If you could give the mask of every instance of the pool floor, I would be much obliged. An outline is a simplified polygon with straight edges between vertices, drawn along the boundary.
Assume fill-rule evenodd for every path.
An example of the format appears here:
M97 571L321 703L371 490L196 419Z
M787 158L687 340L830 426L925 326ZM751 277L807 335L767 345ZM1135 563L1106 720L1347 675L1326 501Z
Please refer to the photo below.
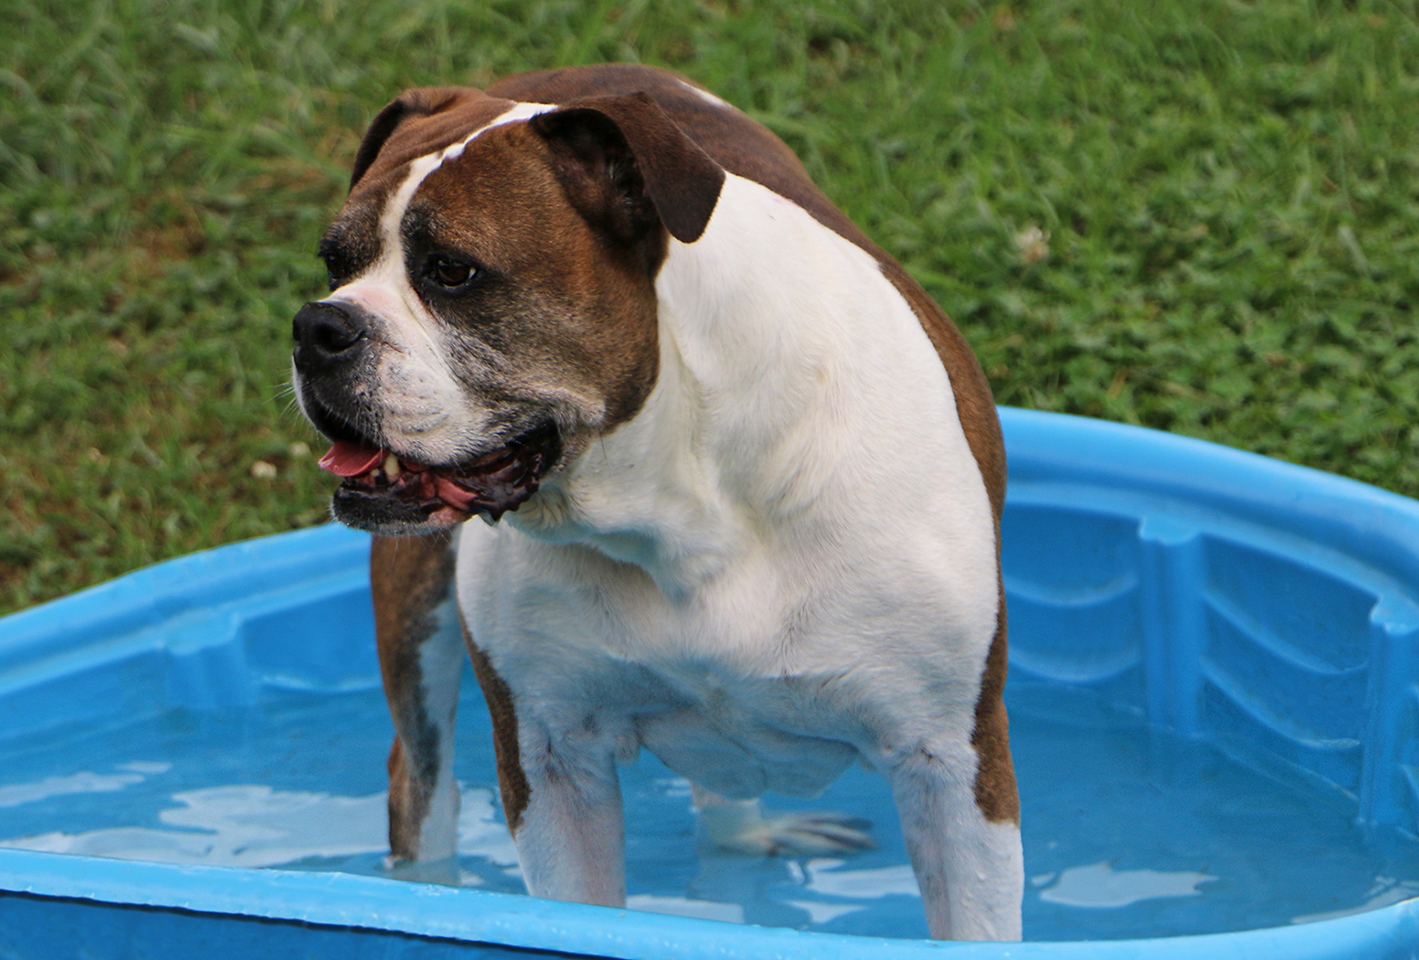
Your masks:
M1092 695L1057 687L1023 686L1010 694L1013 745L1021 788L1026 869L1025 936L1032 940L1099 940L1230 931L1284 925L1374 908L1419 895L1419 842L1395 831L1365 830L1353 823L1353 806L1297 778L1262 775L1210 747L1149 730L1139 719L1101 705ZM386 874L384 766L391 730L379 690L339 693L280 693L254 707L198 712L179 710L122 725L61 729L8 750L0 779L0 846L166 862ZM817 801L767 798L773 808L829 808L872 819L878 849L848 858L760 859L700 856L695 849L688 784L647 754L623 769L630 906L648 911L818 931L912 938L927 934L885 782L856 766ZM458 882L499 892L523 892L512 846L502 822L486 715L475 684L465 682L457 772L463 791Z

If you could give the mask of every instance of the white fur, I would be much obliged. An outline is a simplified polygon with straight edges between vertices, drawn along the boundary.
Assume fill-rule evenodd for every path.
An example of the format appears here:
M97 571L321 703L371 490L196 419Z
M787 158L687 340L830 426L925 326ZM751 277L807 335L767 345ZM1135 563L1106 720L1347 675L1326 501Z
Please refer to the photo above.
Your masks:
M893 757L875 759L891 784L899 812L903 834L925 906L929 928L935 938L973 940L1018 940L1021 936L1020 904L1023 891L1023 859L1019 828L1013 823L989 823L974 802L973 783L977 760L967 738L933 737L915 750Z
M421 677L420 698L427 716L436 724L439 736L439 761L438 779L427 816L420 828L417 861L452 859L456 852L460 794L453 774L456 734L455 726L458 696L463 663L466 656L455 604L450 601L437 610L438 627L420 647L419 660Z
M703 89L680 79L679 84L701 99L710 104L719 107L727 109L735 109L730 104L709 91Z
M531 800L517 846L532 893L616 903L622 829L613 761L643 743L674 769L717 793L744 798L765 790L816 793L860 753L892 779L935 935L1019 937L1019 830L986 822L974 802L973 709L997 615L994 528L987 493L958 418L948 377L915 314L870 256L759 184L730 175L703 238L690 246L674 242L658 279L661 361L658 381L642 412L588 450L499 527L465 526L458 560L458 597L475 637L513 692Z

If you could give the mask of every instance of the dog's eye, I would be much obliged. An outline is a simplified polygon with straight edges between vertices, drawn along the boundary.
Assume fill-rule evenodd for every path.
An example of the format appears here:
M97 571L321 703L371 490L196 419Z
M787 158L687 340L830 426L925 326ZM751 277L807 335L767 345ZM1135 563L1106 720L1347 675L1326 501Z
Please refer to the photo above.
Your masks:
M471 264L445 256L440 255L430 258L427 270L428 276L442 287L452 289L464 286L476 275L476 270Z
M329 288L332 292L341 285L341 274L334 257L322 254L320 257L324 264Z

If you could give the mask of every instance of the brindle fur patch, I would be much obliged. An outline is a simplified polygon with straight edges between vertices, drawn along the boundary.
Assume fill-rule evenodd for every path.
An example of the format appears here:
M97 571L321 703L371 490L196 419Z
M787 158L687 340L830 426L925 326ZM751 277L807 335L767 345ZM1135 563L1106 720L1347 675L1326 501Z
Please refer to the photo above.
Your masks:
M1003 701L1003 692L1007 673L1006 612L1003 583L999 586L998 624L988 654L975 709L975 723L970 740L978 755L978 766L974 786L976 803L988 821L999 823L1006 822L1020 824L1020 808L1017 784L1010 752L1008 716Z
M475 673L490 711L501 798L506 821L510 832L515 835L520 830L530 798L531 788L521 764L519 726L509 685L496 671L486 653L476 645L473 635L464 621L464 637Z
M612 243L573 209L554 170L555 159L546 142L523 124L495 128L472 142L462 155L431 174L411 203L405 251L412 278L430 256L449 251L472 261L482 273L467 293L455 298L416 285L430 310L447 324L456 342L453 370L472 368L484 374L462 382L469 392L489 390L488 368L496 369L496 396L485 397L490 406L536 404L553 384L559 393L586 399L584 408L570 413L598 432L611 428L637 413L656 381L659 358L654 274L665 251L660 235L627 243Z

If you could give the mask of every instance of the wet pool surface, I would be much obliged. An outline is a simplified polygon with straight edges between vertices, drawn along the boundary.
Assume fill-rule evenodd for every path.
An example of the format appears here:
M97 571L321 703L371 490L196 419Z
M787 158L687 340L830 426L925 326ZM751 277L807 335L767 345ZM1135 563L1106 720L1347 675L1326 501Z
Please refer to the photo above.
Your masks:
M1030 940L1099 940L1231 931L1303 922L1381 906L1419 895L1419 842L1390 829L1365 831L1354 824L1353 802L1295 776L1259 774L1211 747L1152 731L1130 714L1104 707L1093 695L1047 685L1024 685L1011 694L1012 736L1022 793L1026 869L1025 934ZM168 862L385 874L384 761L391 731L380 692L373 689L337 694L286 693L265 698L259 707L203 711L176 710L131 724L58 730L10 751L0 779L0 846ZM759 859L701 856L696 852L688 784L645 754L622 772L628 827L628 885L633 908L697 917L839 933L915 938L927 935L914 883L882 779L855 767L817 801L767 798L776 809L825 808L871 817L879 849L849 858ZM511 843L501 822L486 715L474 683L465 683L457 770L463 789L459 871L462 884L500 892L523 892Z

